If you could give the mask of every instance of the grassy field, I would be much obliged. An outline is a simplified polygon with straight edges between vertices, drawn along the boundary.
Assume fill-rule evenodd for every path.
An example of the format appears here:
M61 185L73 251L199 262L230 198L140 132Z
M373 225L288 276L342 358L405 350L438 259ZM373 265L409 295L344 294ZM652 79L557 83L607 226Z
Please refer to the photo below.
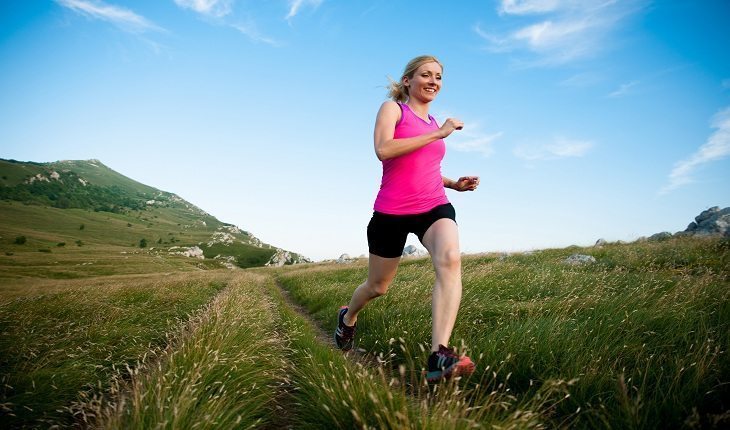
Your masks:
M105 390L118 373L167 344L166 335L227 285L227 277L209 273L187 274L100 277L95 279L31 283L0 288L0 376L2 383L0 390L3 422L12 427L23 425L45 427L54 424L68 425L73 423L72 406L85 395L92 395L98 390Z
M537 412L550 427L625 428L711 427L717 422L730 423L730 362L727 353L730 337L730 242L722 240L677 239L668 241L605 246L600 248L548 250L529 255L464 257L463 266L464 296L452 343L464 346L475 360L479 371L464 384L467 390L489 383L495 366L501 370L499 378L516 398L505 406L507 412L517 414L546 387L563 385L570 397ZM404 263L389 293L372 304L359 318L358 347L390 356L391 368L400 366L417 373L425 364L430 341L430 290L434 279L428 258ZM334 329L333 309L347 302L353 290L367 275L363 263L349 268L330 266L294 268L280 274L281 281L327 330ZM577 251L593 255L598 262L587 266L571 266L562 261ZM491 392L475 390L462 399L472 406L483 405Z
M357 346L367 353L343 355L325 340L334 328L334 313L366 275L365 261L349 265L323 264L243 270L201 270L169 256L129 258L130 267L97 253L97 266L108 268L102 274L83 270L81 279L52 279L46 253L22 254L0 280L0 428L88 426L94 428L571 428L722 428L730 424L730 361L727 356L730 328L730 242L718 239L679 239L666 241L540 251L527 255L488 255L463 257L464 295L453 342L473 356L479 370L471 377L429 387L421 375L430 341L430 290L434 276L428 259L404 261L390 293L371 304L360 316ZM593 255L598 262L584 266L568 266L562 260L576 251ZM304 316L287 302L279 286L306 310ZM62 261L57 273L77 270Z

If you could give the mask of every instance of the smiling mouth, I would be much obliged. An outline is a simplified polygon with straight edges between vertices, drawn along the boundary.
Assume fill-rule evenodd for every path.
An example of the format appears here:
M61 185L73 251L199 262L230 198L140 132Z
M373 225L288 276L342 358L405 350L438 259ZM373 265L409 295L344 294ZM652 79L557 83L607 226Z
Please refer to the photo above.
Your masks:
M434 88L425 88L423 89L427 92L430 92L435 93L436 91L436 89Z

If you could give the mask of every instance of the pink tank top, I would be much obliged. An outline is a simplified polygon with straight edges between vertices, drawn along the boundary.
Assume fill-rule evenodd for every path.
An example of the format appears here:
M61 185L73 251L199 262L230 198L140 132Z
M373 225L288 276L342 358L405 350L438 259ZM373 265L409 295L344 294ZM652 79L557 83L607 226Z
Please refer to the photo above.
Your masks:
M440 138L412 152L390 159L382 161L383 171L381 186L374 205L374 210L385 214L402 215L418 214L427 212L437 206L448 203L443 184L441 173L441 162L445 154L445 142ZM399 103L402 113L401 118L395 126L394 139L414 137L436 130L440 127L433 117L429 115L430 123L415 115L407 105Z

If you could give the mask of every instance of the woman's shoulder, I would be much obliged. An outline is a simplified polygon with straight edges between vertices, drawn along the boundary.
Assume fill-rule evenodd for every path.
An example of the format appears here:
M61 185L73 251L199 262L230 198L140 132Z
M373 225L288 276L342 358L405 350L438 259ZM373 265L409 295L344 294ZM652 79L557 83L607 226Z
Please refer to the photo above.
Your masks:
M382 103L382 104L380 109L394 112L402 110L402 105L399 103L392 100L387 100Z
M378 116L382 116L391 118L398 122L399 122L402 116L402 109L403 109L401 104L391 100L386 100L388 101L383 102L379 110Z

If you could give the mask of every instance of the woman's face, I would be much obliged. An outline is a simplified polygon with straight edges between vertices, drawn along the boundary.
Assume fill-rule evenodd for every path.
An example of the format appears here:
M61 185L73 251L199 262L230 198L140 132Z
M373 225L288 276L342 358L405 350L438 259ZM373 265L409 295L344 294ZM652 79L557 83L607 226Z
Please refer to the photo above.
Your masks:
M412 78L404 77L403 84L408 88L409 98L414 98L426 103L434 100L441 87L441 81L442 67L437 62L429 62L420 66L415 72Z

